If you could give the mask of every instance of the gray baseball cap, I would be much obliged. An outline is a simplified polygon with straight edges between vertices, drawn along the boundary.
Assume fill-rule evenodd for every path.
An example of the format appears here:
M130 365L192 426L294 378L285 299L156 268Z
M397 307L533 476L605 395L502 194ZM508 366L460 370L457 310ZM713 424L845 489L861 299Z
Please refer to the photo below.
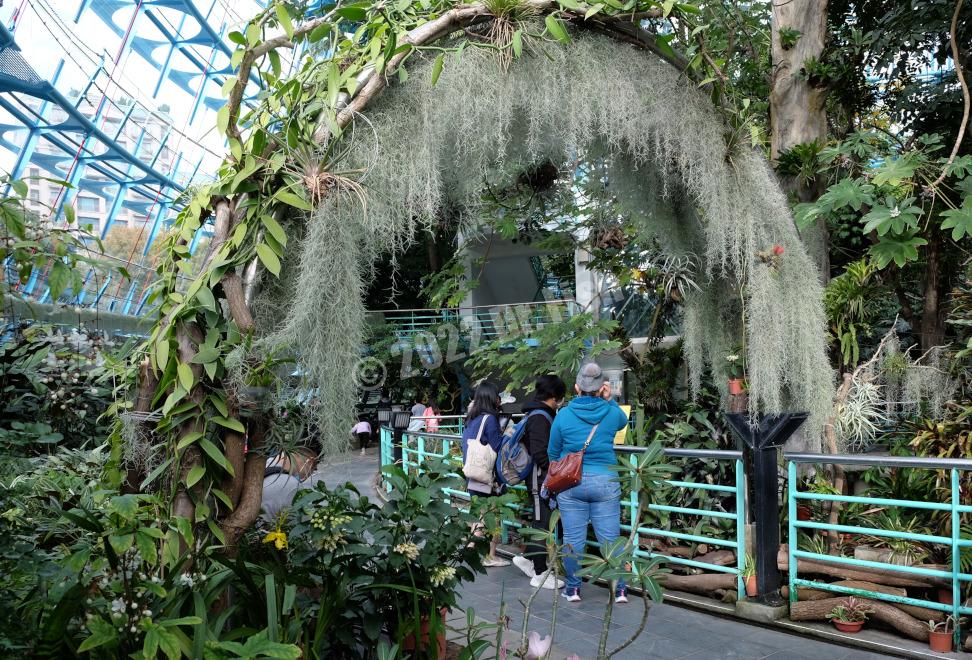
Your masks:
M599 390L606 380L603 375L601 367L595 362L589 362L582 365L578 373L575 381L581 392L595 392Z

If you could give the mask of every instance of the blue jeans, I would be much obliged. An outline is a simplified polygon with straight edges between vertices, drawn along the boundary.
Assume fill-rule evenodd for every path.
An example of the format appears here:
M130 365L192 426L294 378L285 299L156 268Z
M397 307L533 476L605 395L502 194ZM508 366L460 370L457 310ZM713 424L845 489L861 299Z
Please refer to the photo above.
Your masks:
M579 565L578 556L584 553L587 538L588 524L592 524L598 542L603 546L616 540L620 535L620 485L616 480L614 475L584 474L580 484L558 494L557 501L561 514L565 549L564 556L564 564L566 575L565 585L568 589L581 587L581 578L577 576ZM619 581L618 588L623 587L623 581Z

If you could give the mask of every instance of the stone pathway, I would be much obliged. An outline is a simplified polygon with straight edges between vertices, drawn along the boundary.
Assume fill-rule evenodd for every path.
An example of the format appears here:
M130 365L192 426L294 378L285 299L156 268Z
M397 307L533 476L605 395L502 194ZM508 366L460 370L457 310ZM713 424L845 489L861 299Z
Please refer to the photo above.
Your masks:
M714 615L663 603L651 605L647 627L631 645L613 657L621 659L674 660L683 658L697 660L720 658L746 660L863 660L889 657L761 627ZM568 603L562 597L557 604L555 644L557 651L552 657L561 660L571 653L583 658L595 658L608 594L605 588L584 584L581 603ZM463 586L460 602L463 607L473 607L477 616L492 621L496 621L501 601L506 603L505 613L518 643L525 608L520 601L526 601L533 590L525 576L513 566L491 569L473 583ZM637 629L643 610L642 601L631 594L629 604L615 606L608 641L608 651L612 650L631 637ZM534 601L528 628L544 635L550 634L553 615L553 592L544 589Z
M632 644L614 657L643 660L716 659L761 660L862 660L890 657L825 642L804 636L790 634L687 608L664 604L651 606L647 627ZM524 613L523 604L533 591L526 577L514 566L492 569L472 583L463 586L460 601L461 608L473 608L478 623L497 622L501 603L505 603L508 649L512 650L519 642ZM557 603L554 660L561 660L574 653L582 659L595 657L607 598L606 588L584 584L581 603L567 603L562 597ZM373 486L378 467L377 449L372 447L364 458L356 452L329 460L319 466L316 475L332 487L350 481L364 494L374 494ZM631 603L615 607L609 635L608 650L613 649L632 636L637 629L643 609L640 599L631 594ZM554 591L542 590L534 601L528 628L544 635L550 635L554 609ZM455 629L448 637L456 642L465 638L466 619L464 612L453 612L448 623ZM495 628L485 638L495 640Z

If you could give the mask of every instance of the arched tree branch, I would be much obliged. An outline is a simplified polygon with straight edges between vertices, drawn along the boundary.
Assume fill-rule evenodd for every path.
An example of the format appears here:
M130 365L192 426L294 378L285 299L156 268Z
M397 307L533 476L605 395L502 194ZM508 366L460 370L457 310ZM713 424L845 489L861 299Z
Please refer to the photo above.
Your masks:
M955 142L949 158L938 178L928 187L935 190L944 180L957 155L963 141L970 114L970 92L961 64L960 53L957 40L957 26L958 20L964 0L957 0L950 25L950 41L953 61L956 73L963 94L963 116Z

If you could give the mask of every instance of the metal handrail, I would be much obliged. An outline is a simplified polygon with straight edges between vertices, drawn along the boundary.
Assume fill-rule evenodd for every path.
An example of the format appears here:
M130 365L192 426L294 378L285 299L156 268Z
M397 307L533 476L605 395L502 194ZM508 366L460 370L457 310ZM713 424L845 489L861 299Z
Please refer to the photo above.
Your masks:
M487 305L434 308L414 308L386 309L368 310L369 313L391 314L405 312L433 312L479 310L485 310L502 308L528 306L533 307L544 305L556 305L576 303L575 299L559 299L555 300L549 300L532 302L510 303Z
M854 465L874 467L946 469L972 470L972 459L942 459L913 456L876 456L835 454L799 453L784 452L784 459L794 463L834 464L841 465Z
M671 457L724 460L741 460L743 456L742 451L734 450L714 450L671 448L664 448L664 456ZM437 433L418 431L404 431L402 435L436 439L461 440L462 436L457 434ZM615 453L626 454L637 454L646 452L648 447L622 445L615 445ZM412 419L422 419L414 416Z
M674 488L709 491L735 496L735 512L655 504L647 504L646 510L692 516L728 519L735 522L735 532L731 538L717 538L670 530L648 527L639 523L636 530L635 556L641 559L661 558L670 563L735 575L738 597L744 597L745 588L742 576L745 566L745 499L746 483L741 452L720 450L666 449L665 456L703 460L731 460L734 464L734 484L715 484L668 480L664 483ZM413 468L420 471L426 458L458 460L450 443L458 443L463 436L447 433L430 433L419 431L404 431L401 435L401 447L396 448L392 429L384 425L381 429L380 456L383 467L394 462L393 454L400 450L402 468L407 472ZM736 552L736 565L723 566L641 549L641 536L657 538L666 538L732 549ZM622 496L620 505L627 509L632 520L641 506L638 492L629 492ZM637 455L647 450L643 447L615 446L619 460L629 460L633 465L637 464ZM463 490L445 489L446 495L468 501L470 495ZM504 520L502 527L504 538L510 527L519 527L523 524L517 520ZM429 440L442 442L440 451L427 451L426 446ZM629 523L620 525L623 531L630 533L633 525ZM384 487L390 492L393 486L387 480ZM524 490L523 484L512 487L516 490Z
M972 512L972 506L961 504L959 472L972 469L972 460L927 458L912 456L887 456L836 455L807 453L785 453L788 477L787 491L789 556L788 567L790 604L797 603L798 587L828 591L838 594L855 596L927 608L948 613L955 619L954 642L958 645L961 633L960 615L972 614L972 608L965 606L960 598L962 582L972 582L972 574L961 573L961 549L972 546L972 541L961 538L961 514ZM949 503L821 493L799 490L797 465L808 463L831 465L855 465L876 467L948 470L950 490ZM799 533L802 529L833 533L869 535L944 545L950 548L951 566L944 570L804 551L798 548ZM950 536L926 534L823 522L799 520L797 513L797 503L810 501L855 503L873 507L900 507L950 512ZM909 575L948 580L952 595L952 604L843 586L799 577L799 559L810 560L866 569L876 569Z

